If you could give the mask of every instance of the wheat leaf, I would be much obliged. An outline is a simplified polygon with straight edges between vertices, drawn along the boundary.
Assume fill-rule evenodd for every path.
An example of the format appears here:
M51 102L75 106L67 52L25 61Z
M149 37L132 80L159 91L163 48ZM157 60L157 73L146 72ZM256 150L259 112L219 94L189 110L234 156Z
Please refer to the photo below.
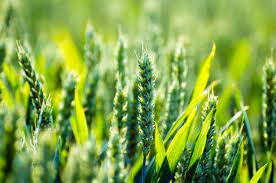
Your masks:
M165 158L166 154L164 144L161 137L160 132L159 134L157 123L154 125L156 125L155 130L155 144L156 156L155 160L156 158L156 171L157 173L160 169L162 165L163 161Z
M207 116L203 123L203 125L200 133L195 143L195 144L191 159L189 163L189 169L191 168L196 161L200 159L203 153L206 142L207 136L210 126L212 119L212 117L214 109L212 107L212 109Z
M216 47L214 43L213 42L212 50L208 57L204 62L201 68L200 73L197 79L194 89L192 97L192 100L199 95L200 95L205 88L209 79L210 73L211 64L213 60L215 55Z
M87 124L85 116L84 110L81 103L78 91L78 86L75 90L75 117L72 118L71 123L74 135L78 144L82 144L88 140L88 131Z
M218 81L215 81L211 83L208 88L205 89L201 94L191 101L185 110L180 115L173 124L167 135L165 139L165 143L167 142L170 137L171 137L181 124L185 118L189 115L196 105L206 97L210 90L214 88L218 83Z
M243 153L244 155L243 148L243 143L241 140L241 144L240 142L239 148L235 156L234 162L233 163L229 174L226 180L226 183L232 183L236 181L238 177L238 175L242 167L243 159Z
M179 160L186 146L186 143L189 132L190 127L195 116L197 110L195 107L190 114L188 118L186 123L180 128L175 136L169 146L166 155L167 153L168 162L171 172L175 172L174 171Z
M258 181L261 177L267 166L267 164L266 164L260 168L255 174L252 178L249 183L258 183Z

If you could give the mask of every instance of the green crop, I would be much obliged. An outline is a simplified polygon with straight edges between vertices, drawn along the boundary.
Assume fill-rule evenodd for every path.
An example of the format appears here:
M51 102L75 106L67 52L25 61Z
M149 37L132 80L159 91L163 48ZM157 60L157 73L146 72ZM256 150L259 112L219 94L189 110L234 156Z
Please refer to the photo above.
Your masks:
M200 0L192 2L177 0L173 2L167 0L129 1L70 0L62 2L54 0L43 1L39 0L14 1L2 0L0 6L0 182L8 182L101 183L208 183L260 182L275 183L276 167L276 78L275 55L273 49L269 58L264 62L269 50L275 46L275 35L276 15L271 2L244 1L234 0L227 2L206 1ZM86 24L89 16L94 24ZM114 31L119 23L119 32Z

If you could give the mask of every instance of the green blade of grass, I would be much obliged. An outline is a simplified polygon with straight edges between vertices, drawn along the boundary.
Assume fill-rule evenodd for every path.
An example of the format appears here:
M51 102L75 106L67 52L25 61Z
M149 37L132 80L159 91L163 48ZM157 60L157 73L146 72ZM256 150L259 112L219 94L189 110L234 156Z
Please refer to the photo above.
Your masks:
M257 160L256 153L252 137L251 132L249 120L247 115L246 111L243 111L243 120L244 128L247 140L248 140L248 150L247 155L248 163L247 161L250 177L251 178L256 170L257 167L258 169L258 164Z
M88 140L88 129L86 120L84 110L81 103L78 91L78 86L75 90L75 117L72 117L71 123L73 132L75 137L78 144L82 144Z
M203 125L199 134L193 146L194 146L193 151L190 158L188 167L188 171L186 175L185 182L192 182L194 174L195 174L196 168L201 157L204 151L205 146L207 138L207 135L211 124L213 112L214 112L214 108L212 108L212 109L207 116L203 123Z
M184 110L173 124L168 133L165 139L165 144L169 139L174 133L183 122L183 121L191 112L196 105L206 97L210 90L214 88L218 83L218 81L215 81L211 83L201 94L191 101L187 108Z
M168 161L168 162L171 172L174 172L177 164L186 146L186 143L187 139L190 129L190 127L195 116L197 110L195 107L190 114L188 118L186 123L180 128L170 144L166 153Z
M232 183L237 181L238 182L239 182L238 179L239 176L238 175L242 167L243 159L243 153L244 155L243 148L243 143L242 140L239 146L238 152L236 153L235 158L233 163L229 174L226 180L226 183Z
M207 136L210 126L212 119L212 117L214 109L212 107L212 109L207 116L203 123L203 125L200 133L195 143L195 145L190 162L189 163L189 168L188 166L189 170L197 160L202 156L206 142Z
M265 178L265 182L270 182L275 183L273 182L274 180L274 168L273 161L271 161L268 165Z
M202 93L202 92L205 88L209 79L210 73L210 71L211 65L215 55L216 47L214 43L213 42L212 50L208 57L204 62L202 66L198 77L193 91L192 100Z
M156 167L155 168L157 173L159 171L165 158L166 154L164 144L162 140L161 135L159 133L157 124L156 122L155 131L155 148L156 152L155 161L156 159L155 163Z
M241 111L237 112L226 124L227 125L225 125L219 130L219 134L220 134L229 128L233 122L235 122L238 118L242 116L243 112L244 111L248 110L248 106L244 106L246 107L243 107Z
M247 141L248 141L247 145L248 151L246 155L247 155L247 161L249 174L249 178L252 178L254 174L258 168L258 165L256 153L252 137L251 132L250 123L248 117L247 112L243 110L242 112L243 114L243 121L244 129L246 136ZM234 89L236 104L238 109L240 110L243 108L244 104L240 90L236 87Z
M249 183L258 183L259 180L262 176L267 166L267 164L265 164L265 165L261 167L251 179Z
M136 162L132 167L130 171L129 175L126 182L131 183L136 182L134 181L135 177L141 168L142 167L143 159L143 155L141 154L138 158Z

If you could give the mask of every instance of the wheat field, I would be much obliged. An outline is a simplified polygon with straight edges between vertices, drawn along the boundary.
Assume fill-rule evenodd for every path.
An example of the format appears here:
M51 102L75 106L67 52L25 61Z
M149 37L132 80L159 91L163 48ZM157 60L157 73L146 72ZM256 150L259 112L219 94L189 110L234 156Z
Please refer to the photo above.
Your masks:
M65 0L1 0L0 5L0 182L11 183L47 182L62 183L88 182L103 183L161 182L168 183L274 183L276 179L276 55L274 49L276 45L276 3L271 0L218 1L144 0Z

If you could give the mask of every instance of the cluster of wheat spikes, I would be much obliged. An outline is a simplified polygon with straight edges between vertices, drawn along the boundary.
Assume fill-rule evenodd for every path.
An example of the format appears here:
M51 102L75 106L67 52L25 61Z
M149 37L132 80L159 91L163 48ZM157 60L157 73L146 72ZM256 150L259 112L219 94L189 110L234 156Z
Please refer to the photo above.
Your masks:
M104 74L100 68L102 56L106 54L104 47L92 26L88 25L85 33L84 58L84 66L86 71L81 73L64 70L62 83L56 78L52 78L58 92L48 93L44 79L34 67L35 59L27 45L15 40L16 46L7 47L6 33L0 36L0 70L1 74L0 95L0 182L112 182L116 183L131 182L198 182L203 183L240 182L243 176L247 176L247 180L253 183L261 180L262 174L267 172L262 181L269 182L274 182L275 170L276 138L276 68L272 57L264 64L262 106L260 125L260 135L265 155L258 155L253 142L247 112L248 107L244 106L240 92L236 87L233 96L235 103L235 113L231 119L226 119L218 124L216 119L217 109L220 104L220 98L214 94L215 88L218 82L214 81L208 85L211 65L215 55L215 44L210 54L203 63L194 86L187 84L187 78L189 59L187 51L181 41L172 52L169 58L169 73L165 78L170 78L162 82L164 72L160 69L161 74L157 74L155 64L161 57L162 45L158 44L153 48L148 50L147 46L143 46L137 57L137 72L133 74L129 72L128 48L126 38L120 33L118 37L115 61L116 68L115 74L108 70ZM9 32L11 17L9 9L1 32ZM7 55L8 51L18 54L17 62L19 67L14 67ZM192 93L190 98L187 88L192 88ZM56 102L60 106L56 110ZM60 98L56 93L62 93Z

